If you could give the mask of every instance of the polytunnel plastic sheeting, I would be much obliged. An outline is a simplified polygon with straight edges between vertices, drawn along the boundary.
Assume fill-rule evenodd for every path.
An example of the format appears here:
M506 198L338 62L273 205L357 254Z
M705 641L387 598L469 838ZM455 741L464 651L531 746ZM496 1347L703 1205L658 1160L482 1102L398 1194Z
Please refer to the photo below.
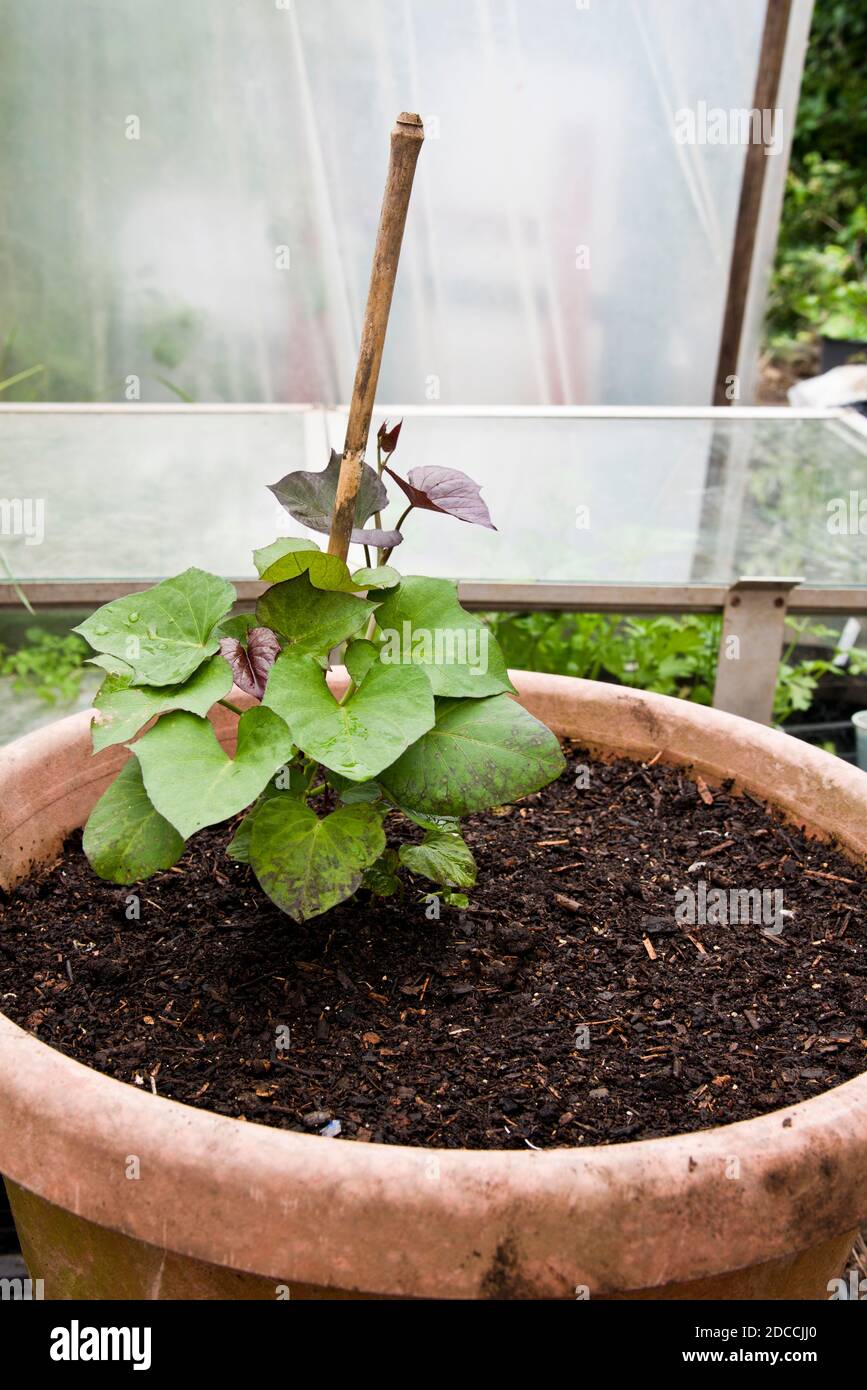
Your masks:
M175 389L203 402L348 400L384 175L388 132L399 109L420 110L426 127L380 383L380 399L453 403L706 403L711 394L744 156L744 144L679 144L674 135L678 110L750 108L765 9L764 0L253 0L76 0L1 0L2 184L15 191L0 213L0 334L15 330L1 376L43 362L46 370L17 388L18 399L168 400ZM781 185L786 155L769 158L768 180Z

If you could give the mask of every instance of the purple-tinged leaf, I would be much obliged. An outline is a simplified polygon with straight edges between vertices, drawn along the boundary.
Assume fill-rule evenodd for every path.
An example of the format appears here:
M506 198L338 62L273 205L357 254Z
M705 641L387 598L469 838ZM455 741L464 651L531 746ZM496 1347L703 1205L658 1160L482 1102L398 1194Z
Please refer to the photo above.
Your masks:
M330 532L341 465L341 455L332 450L329 462L325 469L319 472L297 471L289 474L269 488L280 503L297 521L315 531L325 534ZM351 540L357 543L384 546L389 545L373 538L374 532L365 532L360 528L373 514L384 510L388 502L387 490L375 471L364 463L356 502L355 521L361 525L353 530Z
M402 533L395 531L386 531L373 528L369 530L363 530L356 528L351 533L352 542L384 550L392 550L404 540Z
M381 424L377 433L377 439L382 453L389 457L395 451L402 426L403 421L401 420L389 431L388 424L387 420Z
M481 497L480 488L471 478L460 470L433 466L422 467L411 470L406 481L384 464L384 469L399 485L415 508L445 513L466 522L495 530L486 504Z
M236 637L223 637L220 642L220 652L230 665L235 683L242 690L261 700L269 671L280 652L280 644L274 632L266 627L253 627L247 635L246 646Z

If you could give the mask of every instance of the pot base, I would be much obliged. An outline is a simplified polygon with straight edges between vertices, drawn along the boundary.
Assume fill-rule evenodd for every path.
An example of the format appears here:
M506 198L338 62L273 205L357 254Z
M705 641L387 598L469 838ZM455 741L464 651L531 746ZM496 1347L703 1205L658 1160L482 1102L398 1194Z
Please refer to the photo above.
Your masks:
M275 1280L182 1256L94 1224L42 1199L6 1179L6 1184L30 1277L44 1279L45 1299L116 1300L371 1300L389 1296ZM857 1234L856 1230L791 1256L702 1280L594 1298L590 1290L591 1301L678 1300L827 1300L829 1282L841 1274ZM492 1296L509 1299L508 1282ZM526 1298L526 1291L517 1288L511 1297ZM51 1251L48 1262L39 1259L38 1252Z

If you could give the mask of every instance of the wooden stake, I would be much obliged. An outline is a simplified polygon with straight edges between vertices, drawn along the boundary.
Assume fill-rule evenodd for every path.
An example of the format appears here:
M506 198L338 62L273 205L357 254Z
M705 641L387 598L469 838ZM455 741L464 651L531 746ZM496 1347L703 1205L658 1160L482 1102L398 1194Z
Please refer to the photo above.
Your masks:
M329 553L346 559L355 517L356 502L361 476L402 240L416 164L424 137L420 115L404 112L399 116L391 133L390 157L373 260L358 361L355 377L328 548Z

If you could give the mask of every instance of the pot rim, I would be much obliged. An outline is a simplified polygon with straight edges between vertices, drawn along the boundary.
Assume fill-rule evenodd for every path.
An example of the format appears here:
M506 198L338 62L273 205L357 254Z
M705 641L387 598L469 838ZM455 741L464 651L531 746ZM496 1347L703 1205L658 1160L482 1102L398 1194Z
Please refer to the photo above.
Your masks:
M608 1146L534 1151L462 1150L338 1142L221 1116L138 1090L63 1055L0 1014L0 1168L14 1183L89 1220L183 1255L280 1280L399 1296L570 1296L583 1284L594 1295L686 1282L786 1256L853 1229L864 1216L867 1185L867 1073L792 1107L713 1129ZM820 785L826 800L867 811L867 774L780 732L673 698L569 678L512 672L525 704L545 707L547 720L559 732L582 711L603 730L616 708L622 734L608 748L637 757L664 742L666 760L682 763L684 747L701 775L725 773L725 753L737 748L747 772L758 748L768 769L754 783L765 798L769 776ZM0 752L0 788L63 750L81 763L91 712L84 712L26 736ZM114 748L83 764L104 780L126 756ZM43 790L35 815L44 813L47 795L61 801L70 782L62 777ZM864 855L866 825L844 839L852 854ZM141 1179L127 1179L127 1158L139 1157ZM221 710L214 723L226 739L232 717ZM827 834L836 828L818 817L812 827Z

